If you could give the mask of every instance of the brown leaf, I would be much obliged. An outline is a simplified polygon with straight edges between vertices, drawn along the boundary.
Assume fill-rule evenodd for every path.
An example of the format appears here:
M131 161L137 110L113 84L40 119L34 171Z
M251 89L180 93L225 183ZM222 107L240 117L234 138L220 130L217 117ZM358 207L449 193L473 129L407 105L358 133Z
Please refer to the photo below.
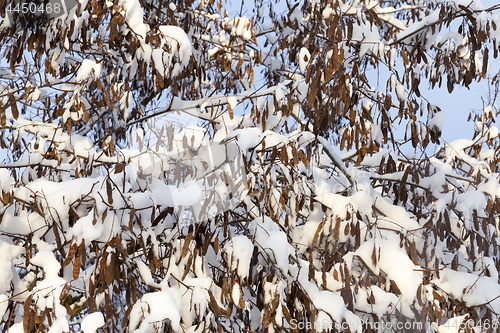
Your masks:
M125 328L128 322L129 317L132 309L133 309L133 305L130 305L125 312L122 320L121 327L123 329Z
M421 306L423 306L422 297L422 285L419 285L417 289L416 295L418 304Z
M401 292L399 288L396 283L392 280L390 280L390 283L391 287L396 295L397 296L401 295Z
M373 290L372 290L369 297L369 302L370 300L369 304L374 304L376 303L375 298L373 292Z
M193 261L193 258L194 256L192 252L188 258L183 275L181 280L184 280L189 273L190 271L191 266Z
M189 246L191 241L193 237L192 233L188 233L188 234L185 239L184 242L181 253L182 258L186 257L187 254L189 250Z
M340 230L341 218L339 217L337 217L335 225L334 230L333 236L335 241L338 241L339 239L340 234Z
M112 285L113 283L114 278L115 260L115 256L116 256L114 252L110 252L112 253L108 253L108 260L105 261L108 261L109 259L109 265L106 266L104 271L104 275L105 281L107 285Z
M299 159L304 165L307 168L309 168L309 162L306 155L303 150L299 149L298 151L298 155Z
M221 316L223 309L220 308L211 290L209 288L208 292L210 300L209 302L209 306L216 316L217 317Z
M110 204L114 203L113 202L112 189L112 185L110 180L108 179L106 179L106 188L109 205Z
M73 268L73 280L79 279L78 278L80 273L81 261L81 255L79 249L78 250L76 254L74 263Z
M447 81L447 88L449 93L451 94L453 92L454 86L452 80L450 76L448 76Z
M31 332L34 328L35 324L34 311L32 311L31 306L32 299L33 295L31 293L27 298L24 303L23 310L23 329L25 333L27 333Z
M295 165L298 165L299 162L297 149L294 146L292 149L292 153L293 161Z
M135 279L132 275L131 279L131 283L132 299L135 303L137 300L137 284Z
M160 212L160 213L155 219L152 224L152 227L154 227L158 225L160 221L164 220L166 217L170 212L170 207L169 207Z
M123 172L124 168L125 169L126 164L125 162L122 162L118 163L115 167L114 173L117 174Z
M219 252L219 244L218 235L217 235L214 241L213 247L216 254Z
M210 233L209 234L205 239L204 243L203 244L201 253L203 257L204 256L205 256L207 252L208 248L210 244L211 243L207 240L210 240L215 232L215 229L214 232Z
M6 118L5 107L4 105L0 105L0 126L6 126Z
M281 161L284 165L288 165L289 158L288 155L287 151L287 147L285 144L281 149L280 155L280 159Z
M361 238L360 225L359 221L357 221L355 228L355 247L356 249L359 248L361 242L360 239Z
M128 226L130 231L133 231L133 223L135 215L135 209L133 208L131 208L129 215L129 226Z
M19 116L19 112L17 106L17 102L13 94L9 92L8 97L11 108L12 115L15 120L17 120Z
M63 288L59 297L59 298L60 301L64 301L69 294L69 293L71 289L71 285L70 283L66 283Z
M413 241L410 245L410 255L412 260L414 264L414 265L418 265L418 259L416 247L415 241Z
M438 294L434 289L433 291L433 296L434 300L436 300L440 302L443 302L443 300L442 296Z
M230 292L229 285L227 279L227 277L223 277L222 280L222 287L221 302L225 301L224 300L224 297L228 299L230 299Z
M371 256L372 263L375 267L377 264L377 260L376 249L375 245L374 245Z
M288 309L284 304L281 304L282 312L284 316L288 323L292 323L292 318Z
M314 235L311 245L312 246L314 247L318 241L320 233L321 233L325 222L323 219L319 224Z
M315 72L317 73L316 74L309 89L308 102L307 106L311 107L315 100L319 90L320 86L321 72L323 72L319 70Z
M243 293L241 286L237 281L233 280L233 284L232 289L237 288L239 291L239 295L238 300L233 299L233 303L239 308L241 309L245 309L246 305L244 300ZM235 293L231 293L231 297L233 294Z
M488 66L489 50L488 48L485 48L483 56L482 72L484 76L487 72Z
M170 151L172 150L172 146L174 137L174 130L172 126L170 124L167 128L167 147L168 151Z
M90 280L89 278L89 291L90 299L94 298L95 294L95 288L96 286L94 280L94 276L91 276Z
M264 310L264 313L262 319L262 324L263 328L267 328L269 325L271 321L270 322L271 315L271 311L270 307L266 306Z
M70 248L66 257L63 263L63 267L67 266L71 261L76 253L78 249L78 246L73 242L70 246Z
M188 147L188 140L186 135L184 135L182 139L182 145L183 149L187 149Z
M346 225L344 229L344 235L348 235L350 231L350 224L348 223L346 223Z
M392 104L392 100L391 95L387 94L389 95L386 95L384 102L384 107L387 111L388 110L391 108Z

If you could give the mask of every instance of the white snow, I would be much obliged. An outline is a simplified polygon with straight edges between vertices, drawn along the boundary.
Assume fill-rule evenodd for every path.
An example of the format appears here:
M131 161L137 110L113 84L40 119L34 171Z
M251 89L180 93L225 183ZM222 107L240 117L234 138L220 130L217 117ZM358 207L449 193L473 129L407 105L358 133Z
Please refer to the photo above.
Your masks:
M179 332L180 324L181 296L178 290L173 288L169 288L159 292L147 293L134 305L132 310L130 313L129 326L130 332L141 333L149 332L156 325L160 325L163 320L168 319L170 320L172 328L175 332ZM137 329L137 326L141 320L143 321Z
M299 67L302 72L305 72L307 66L311 60L311 56L307 48L303 47L302 47L299 52L298 59L299 63Z
M252 32L251 21L249 18L245 17L236 17L226 24L231 31L231 34L237 36L241 37L242 39L249 40L252 38Z
M248 276L250 264L252 257L254 246L251 240L244 236L235 236L225 247L225 249L228 254L228 261L232 264L230 264L233 269L237 269L237 273L242 279Z
M429 123L429 128L431 129L435 128L433 129L437 132L441 132L444 124L445 116L444 118L444 113L441 111L435 113L434 114L432 118Z
M85 80L89 77L92 72L94 73L94 78L97 79L99 78L101 70L101 65L90 59L84 59L81 64L76 76L75 79L76 82L80 82Z
M81 323L81 328L83 332L84 333L94 333L98 330L97 329L105 325L104 317L102 313L100 312L97 312L89 314L88 315L84 317L83 321Z
M11 282L14 277L13 263L12 261L17 257L25 251L22 247L10 244L0 238L0 253L2 253L0 264L0 295L7 293L10 289L11 285Z
M289 246L287 237L285 233L281 231L271 231L266 241L261 244L271 259L276 262L276 266L284 272L288 272L288 264Z
M170 46L174 54L178 55L182 65L186 66L189 62L192 52L191 42L189 38L186 34L183 29L177 26L167 25L163 25L158 28L165 37L167 42Z
M31 263L35 265L40 266L43 270L47 278L51 278L58 277L61 266L59 262L55 257L53 251L43 250L45 251L40 251L31 259Z
M145 40L147 32L149 31L149 25L145 24L143 19L144 13L143 9L138 0L120 0L118 5L124 7L126 13L125 20L128 26L139 38L142 42Z

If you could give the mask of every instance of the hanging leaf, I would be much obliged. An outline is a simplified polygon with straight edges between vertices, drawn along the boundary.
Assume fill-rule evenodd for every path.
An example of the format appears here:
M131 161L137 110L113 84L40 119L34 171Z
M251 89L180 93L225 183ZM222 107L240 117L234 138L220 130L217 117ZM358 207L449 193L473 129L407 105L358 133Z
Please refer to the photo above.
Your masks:
M68 266L71 261L78 250L78 245L77 247L76 242L72 242L69 249L68 253L63 263L63 267Z
M182 248L181 255L184 258L188 254L189 248L190 243L193 238L193 237L192 233L188 233L186 236L185 240L184 238L184 243Z
M12 115L15 121L16 120L17 120L19 116L19 112L17 107L17 103L16 99L12 93L9 93L8 96L9 101L11 108Z
M25 333L29 333L34 329L35 325L34 311L31 308L33 296L33 294L30 294L26 299L24 302L23 311L23 329Z
M73 280L77 280L79 277L81 265L81 254L79 250L79 248L76 254L73 266Z
M111 204L113 203L112 186L111 182L108 177L106 180L106 190L109 204Z

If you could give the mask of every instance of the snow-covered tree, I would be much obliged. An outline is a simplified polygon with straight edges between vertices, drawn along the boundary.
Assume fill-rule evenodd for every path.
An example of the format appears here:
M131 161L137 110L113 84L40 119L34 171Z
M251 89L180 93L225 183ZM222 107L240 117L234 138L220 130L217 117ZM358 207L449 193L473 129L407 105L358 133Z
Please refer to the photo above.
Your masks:
M498 54L500 34L499 6L484 7L479 0L315 0L226 4L221 1L81 0L58 16L46 11L51 1L35 0L28 5L6 1L0 7L0 141L4 163L0 164L0 326L4 332L268 332L281 331L384 332L496 332L500 313L499 255L500 243L500 132L494 124L498 111L493 93L480 113L470 113L472 138L446 143L440 139L444 116L437 103L424 95L428 89L468 87L486 78L495 93L499 78L487 70ZM196 126L179 126L186 117L199 120Z

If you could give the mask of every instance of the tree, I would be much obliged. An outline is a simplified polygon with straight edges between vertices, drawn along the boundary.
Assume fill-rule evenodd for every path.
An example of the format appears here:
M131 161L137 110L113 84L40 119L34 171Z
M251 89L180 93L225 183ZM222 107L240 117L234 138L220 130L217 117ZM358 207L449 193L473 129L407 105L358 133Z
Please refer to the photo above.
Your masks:
M493 94L481 113L469 115L474 122L473 139L441 144L442 110L425 96L421 86L436 88L445 84L450 94L457 85L468 87L487 77L495 94L499 76L487 74L490 61L498 56L499 5L487 9L479 1L351 0L287 2L276 5L257 0L249 10L243 4L239 13L220 1L175 1L170 3L142 0L82 1L59 17L47 14L48 1L34 0L36 11L8 2L0 7L0 42L3 59L0 70L1 143L6 160L0 167L0 247L3 252L0 275L0 312L3 332L127 331L230 332L321 330L363 332L380 327L396 332L427 331L476 327L481 332L496 328L500 312L499 257L499 131L494 125L498 111ZM200 126L181 128L164 117L181 113L197 118Z

